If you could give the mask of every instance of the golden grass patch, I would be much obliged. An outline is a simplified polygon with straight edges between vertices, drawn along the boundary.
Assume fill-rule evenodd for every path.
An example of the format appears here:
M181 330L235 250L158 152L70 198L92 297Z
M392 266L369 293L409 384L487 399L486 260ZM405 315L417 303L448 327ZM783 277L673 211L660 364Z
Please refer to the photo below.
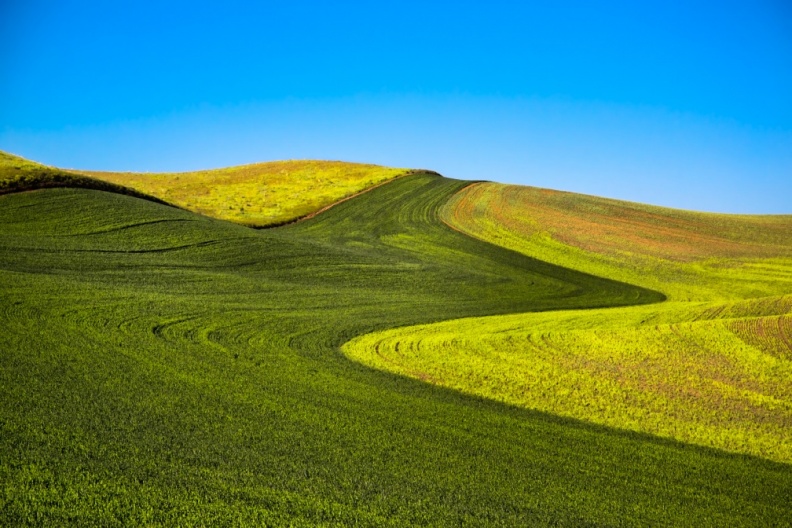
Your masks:
M405 169L384 167L376 165L330 161L275 161L213 170L179 173L135 173L80 171L74 172L128 187L156 197L179 207L208 216L256 227L277 225L296 220L345 198L409 172Z
M535 188L483 183L464 188L447 203L440 214L445 222L458 231L554 264L660 291L670 299L666 303L634 307L521 314L475 318L390 330L360 337L344 345L346 355L369 365L499 401L610 426L658 435L696 444L792 463L792 294L792 216L753 216L710 214L676 210Z

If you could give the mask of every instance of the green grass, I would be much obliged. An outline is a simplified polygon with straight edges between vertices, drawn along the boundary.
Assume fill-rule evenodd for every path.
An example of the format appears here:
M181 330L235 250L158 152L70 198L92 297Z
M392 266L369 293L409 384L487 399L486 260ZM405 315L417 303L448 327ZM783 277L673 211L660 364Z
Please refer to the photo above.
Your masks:
M671 209L564 192L521 186L483 183L469 187L454 197L443 207L442 218L456 229L533 257L563 266L661 291L674 301L719 301L740 300L792 293L792 215L732 215L703 213Z
M373 333L356 338L343 348L349 357L369 365L499 401L605 425L644 432L735 452L755 455L787 463L792 462L792 355L792 296L734 303L673 303L635 308L584 310L465 319Z
M136 190L187 210L253 227L280 225L310 215L343 199L395 178L413 172L406 169L384 167L376 165L333 161L292 160L261 163L211 170L180 173L131 173L84 171L78 173Z
M121 185L52 167L47 166L4 152L0 150L0 195L37 189L54 188L81 188L99 190L143 198L160 203L165 203L157 198Z
M434 325L393 329L357 338L343 347L348 356L368 365L511 404L611 426L792 463L792 296L792 264L792 216L738 216L687 212L529 187L477 184L455 195L442 209L441 217L456 229L531 256L590 273L663 291L672 302L650 306L467 319Z
M126 525L591 526L644 525L713 526L781 525L790 519L791 466L583 423L471 396L349 362L338 349L347 340L372 331L471 316L655 302L664 297L652 291L550 265L455 232L438 221L439 208L466 184L426 174L397 179L306 221L283 228L259 231L130 197L89 190L57 189L0 196L0 525Z

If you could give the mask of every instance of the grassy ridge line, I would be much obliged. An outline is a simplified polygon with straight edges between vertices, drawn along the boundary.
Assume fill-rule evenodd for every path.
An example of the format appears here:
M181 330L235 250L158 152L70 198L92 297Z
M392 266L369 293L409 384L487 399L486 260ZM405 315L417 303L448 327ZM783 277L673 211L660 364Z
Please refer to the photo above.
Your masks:
M228 220L254 228L277 227L312 217L342 202L396 178L421 173L438 174L433 171L414 169L395 169L373 165L342 162L318 161L299 161L271 162L213 170L182 173L154 173L150 174L68 170L49 167L0 151L0 194L48 188L70 187L100 190L138 197L200 213L210 217Z
M41 189L71 187L98 190L133 196L166 205L172 205L160 199L131 188L94 178L47 166L4 152L0 150L0 195L4 194Z
M791 310L786 294L792 292L792 216L751 217L695 213L533 188L483 183L464 188L441 210L441 218L454 229L534 257L582 271L663 291L673 300L663 305L563 314L529 314L468 320L424 327L397 329L359 338L343 346L346 355L368 365L513 404L600 423L792 463L792 429L792 351L787 327Z
M365 193L369 192L398 178L420 174L428 174L443 177L435 171L420 169L410 169L390 180L384 181L373 185L325 206L318 210L292 220L288 220L277 224L272 224L264 227L272 228L279 227L303 221L309 220L324 212L351 199L356 198Z
M627 525L732 526L780 525L789 518L792 477L787 466L679 444L498 404L360 366L338 353L338 345L357 335L390 327L486 314L654 301L656 293L550 265L449 230L438 221L438 208L466 184L423 174L394 181L309 220L278 229L258 231L120 195L71 188L0 196L0 510L0 525L112 525L451 526L604 526Z
M467 188L452 198L442 211L441 217L450 225L466 233L537 258L582 271L658 290L674 301L734 300L786 294L792 290L792 215L729 215L684 211L538 188L488 183L481 183Z
M180 173L153 173L149 174L90 171L79 171L96 178L133 188L160 198L190 211L252 227L272 227L290 223L373 186L416 171L405 169L384 167L376 165L330 161L291 160L260 163L220 169Z

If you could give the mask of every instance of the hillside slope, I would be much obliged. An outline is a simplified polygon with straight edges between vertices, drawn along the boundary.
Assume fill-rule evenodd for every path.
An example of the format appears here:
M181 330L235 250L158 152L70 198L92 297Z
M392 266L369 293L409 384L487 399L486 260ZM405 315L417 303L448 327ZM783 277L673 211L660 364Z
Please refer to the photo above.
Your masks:
M165 204L161 200L130 188L121 185L52 167L47 166L4 152L0 150L0 195L10 193L49 188L81 188L99 190L133 196Z
M733 215L692 212L531 187L485 183L469 187L454 197L443 209L443 219L456 228L472 235L550 262L662 291L673 301L739 300L792 292L792 276L788 269L792 256L792 215Z
M131 188L191 211L249 226L260 227L279 225L306 216L347 197L410 172L406 169L384 167L375 165L332 161L276 161L220 169L180 173L130 173L87 171L78 172L100 180Z
M520 315L455 321L434 325L396 329L360 337L344 347L350 357L376 367L523 407L791 463L792 455L792 216L744 216L695 213L535 188L485 183L464 188L443 207L441 217L457 230L548 262L658 290L669 296L670 302L654 306Z
M313 526L498 525L774 525L788 520L792 478L789 466L614 430L511 407L360 366L337 352L343 342L370 331L462 317L546 309L566 309L654 302L664 297L656 292L554 266L458 233L439 222L440 207L467 184L426 174L397 179L304 222L262 232L125 196L88 190L54 189L0 196L0 480L3 484L0 523L9 525L238 524Z

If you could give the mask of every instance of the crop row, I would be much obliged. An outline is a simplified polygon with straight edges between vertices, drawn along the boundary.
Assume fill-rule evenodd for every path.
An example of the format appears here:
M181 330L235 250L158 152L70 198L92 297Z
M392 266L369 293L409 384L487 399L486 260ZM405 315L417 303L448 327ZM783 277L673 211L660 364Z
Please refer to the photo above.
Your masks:
M578 270L662 291L672 300L666 304L615 309L500 316L397 329L357 338L343 348L350 357L369 365L499 401L607 425L792 463L792 368L788 325L792 306L792 242L792 217L752 217L691 213L548 190L483 183L464 189L441 208L441 218L457 230L528 255Z
M539 310L564 310L654 302L664 298L657 292L551 265L451 231L439 221L439 207L467 184L424 174L398 179L304 222L272 230L259 231L125 196L86 190L50 190L0 196L0 525L198 525L381 526L779 525L789 518L792 481L788 465L681 444L506 405L366 367L346 359L337 348L346 341L368 332L457 318Z
M688 212L543 189L487 183L482 183L465 189L452 198L441 210L441 218L457 230L548 262L661 291L673 300L687 301L732 300L782 295L792 291L792 216L741 216Z
M348 356L363 363L503 402L619 428L649 433L726 450L792 463L792 348L789 344L790 297L784 297L782 314L748 317L751 301L740 303L741 318L729 319L729 305L699 304L691 314L691 306L666 306L502 316L469 319L393 330L359 337L343 347ZM713 312L723 312L722 318L712 318Z
M126 173L78 171L100 180L128 187L191 211L211 217L257 227L283 224L315 212L344 198L404 174L408 170L364 164L329 161L294 160L261 163L220 169L181 173Z
M437 207L466 184L429 175L415 175L394 181L309 220L283 228L259 231L125 196L85 190L49 190L0 196L0 468L2 525L307 525L366 526L615 523L638 518L687 520L735 517L720 506L724 495L739 507L738 522L777 518L783 513L786 476L775 467L671 446L495 404L360 366L339 355L337 346L355 336L385 328L520 309L571 308L658 300L657 293L545 264L454 232L438 222ZM677 477L679 466L701 463L719 478L714 492L701 499L702 479L693 474L668 491L651 489L654 481ZM758 484L750 489L735 488L729 474L754 474ZM583 483L581 469L595 476ZM770 494L759 483L773 482Z

